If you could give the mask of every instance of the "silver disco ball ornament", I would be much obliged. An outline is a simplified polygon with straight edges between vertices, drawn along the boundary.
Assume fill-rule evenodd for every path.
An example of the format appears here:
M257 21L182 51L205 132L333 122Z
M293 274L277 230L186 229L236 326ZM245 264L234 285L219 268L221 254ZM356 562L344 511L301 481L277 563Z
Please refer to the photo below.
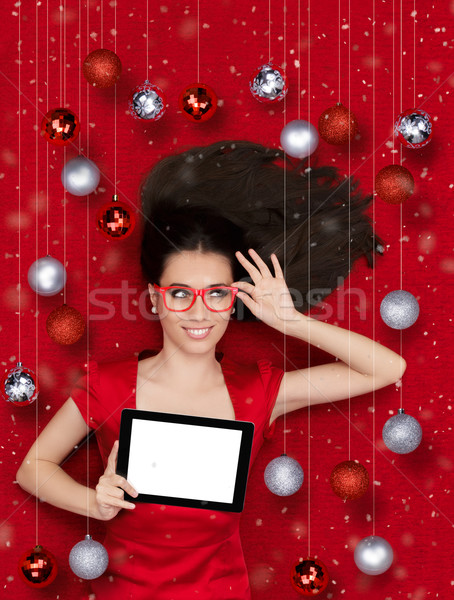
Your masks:
M100 173L99 169L95 163L89 159L83 156L78 156L68 161L67 161L62 170L61 175L61 180L63 185L68 192L76 196L83 196L91 194L98 186L100 179Z
M396 120L394 127L394 133L398 140L407 148L418 149L424 147L430 142L433 136L433 121L430 115L424 110L415 108L411 108L401 113Z
M264 471L264 480L267 487L272 493L281 496L289 496L295 493L300 489L304 479L304 473L300 464L295 459L288 457L285 453L269 462Z
M66 284L67 277L66 270L61 262L55 258L48 255L37 260L30 266L28 273L28 282L33 291L43 296L52 296L60 292Z
M387 540L379 536L372 535L362 539L355 547L354 556L354 560L358 568L364 573L370 575L378 575L383 573L388 570L392 563L394 556L392 547Z
M419 315L419 304L415 297L410 292L403 290L394 290L386 295L383 299L380 305L380 314L384 322L391 328L400 330L408 328L415 323Z
M94 579L102 575L108 567L109 558L108 553L104 546L100 543L93 540L91 536L87 534L84 540L77 543L71 550L69 556L69 565L75 575L83 579L89 580Z
M166 110L166 97L162 89L158 86L146 80L145 83L134 88L130 94L128 101L128 108L131 115L136 119L158 121L164 114Z
M285 125L280 134L280 143L285 152L289 155L295 158L302 159L312 154L318 146L319 140L319 135L316 127L306 120L297 119L291 121Z
M15 367L6 372L3 377L0 390L2 395L5 400L10 402L16 406L27 406L36 400L39 394L39 388L35 373L30 369L23 366L22 362L18 361Z
M403 408L398 408L398 414L391 417L387 420L383 427L382 434L383 440L388 449L399 454L406 454L411 452L418 447L422 439L422 429L418 421L413 417L405 413Z
M277 65L272 63L268 63L257 68L255 72L251 76L249 82L249 87L252 94L261 103L279 101L285 97L288 92L287 78L283 69Z

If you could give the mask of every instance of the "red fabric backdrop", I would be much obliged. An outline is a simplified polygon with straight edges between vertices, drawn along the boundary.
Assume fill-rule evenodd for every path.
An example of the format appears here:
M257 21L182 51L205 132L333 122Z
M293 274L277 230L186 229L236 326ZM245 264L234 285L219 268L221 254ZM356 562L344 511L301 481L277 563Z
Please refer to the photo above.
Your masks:
M357 541L372 533L373 502L372 485L362 499L344 504L328 487L331 468L348 457L349 399L288 414L285 422L287 453L299 460L306 473L301 491L286 499L272 495L263 482L266 463L283 452L284 417L279 418L273 440L265 444L251 471L241 530L253 597L268 600L297 598L289 582L290 565L309 550L327 564L331 578L325 597L358 599L366 593L371 600L447 598L454 590L452 553L447 549L453 538L452 385L450 376L451 306L454 265L451 222L454 179L452 173L453 3L416 2L415 30L411 2L376 2L375 115L373 111L373 2L351 1L342 0L340 24L337 1L301 3L300 51L301 65L298 71L298 2L288 0L285 29L283 2L271 2L271 58L286 67L290 89L285 104L260 105L249 92L249 73L268 59L268 3L231 0L200 3L200 80L214 87L220 104L212 120L194 125L180 114L177 101L182 87L197 80L197 1L149 3L149 79L166 90L168 111L158 123L135 121L127 112L127 95L146 78L146 0L117 3L116 43L124 69L116 91L117 139L117 185L120 198L137 205L139 179L158 159L192 145L207 144L220 139L248 139L278 148L282 125L299 116L317 125L320 113L338 100L340 31L340 99L356 113L361 131L350 147L333 147L320 140L316 160L355 174L365 194L373 190L374 170L402 161L415 177L415 193L401 208L374 199L375 226L387 245L385 256L377 258L375 280L364 259L357 262L344 290L335 291L327 300L326 321L371 337L405 356L408 365L401 387L391 385L375 393L376 413L372 412L373 394L351 398L351 455L367 466L372 480L375 438L375 530L392 544L395 555L393 566L381 576L367 576L358 570L352 556ZM120 358L161 343L160 323L144 320L140 300L146 297L146 283L139 272L139 230L122 243L107 242L96 230L94 218L98 207L114 193L115 89L89 89L79 68L88 52L103 46L114 50L114 2L89 1L88 22L86 4L68 0L61 14L58 2L39 2L37 25L35 3L21 3L20 82L18 58L19 3L5 2L0 5L2 64L0 178L2 185L2 291L0 299L1 366L14 367L19 353L18 280L21 284L21 362L38 372L41 389L38 402L23 410L2 402L1 462L3 467L0 542L1 587L7 595L23 600L37 595L18 579L17 558L37 541L56 555L60 569L56 581L38 593L43 598L80 598L86 583L74 576L68 565L69 550L86 534L86 519L30 497L15 482L16 470L36 436L64 402L89 353L98 361ZM111 305L111 315L90 301L89 333L73 346L60 347L46 335L46 316L64 300L63 293L36 301L26 279L30 264L48 252L67 265L66 301L87 316L87 293L99 290ZM80 139L66 150L66 161L80 152L97 162L102 174L99 188L89 197L87 238L87 200L64 193L60 178L65 153L38 136L43 113L63 102L81 117ZM283 366L284 337L262 323L232 323L218 348L248 362L264 356ZM399 112L413 105L415 83L416 103L434 118L434 141L419 151L392 145L392 125ZM381 428L400 405L401 393L406 411L418 419L423 429L423 443L410 455L393 454L382 443ZM383 324L378 304L387 292L400 287L401 265L403 286L417 297L421 310L417 323L401 333ZM332 361L333 357L288 336L286 370ZM86 443L65 464L65 469L81 483L87 483ZM94 437L89 446L89 486L95 487L102 468ZM103 534L103 523L91 519L90 532L96 540ZM119 293L123 282L134 290L129 295ZM349 286L359 291L349 297L345 292ZM302 95L298 115L298 87Z

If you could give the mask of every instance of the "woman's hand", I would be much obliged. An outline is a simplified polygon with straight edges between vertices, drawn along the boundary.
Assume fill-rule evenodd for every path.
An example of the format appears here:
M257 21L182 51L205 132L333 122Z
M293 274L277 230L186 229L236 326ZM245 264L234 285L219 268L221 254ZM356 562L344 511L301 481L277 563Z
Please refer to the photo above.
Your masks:
M123 477L115 473L119 441L116 439L108 459L108 463L104 473L100 478L96 488L96 499L98 518L105 521L110 520L115 517L122 508L134 509L136 505L124 500L124 491L133 496L139 495L129 482Z
M301 314L295 309L293 300L287 286L278 260L275 254L270 254L274 266L275 278L271 273L268 267L255 250L249 248L249 252L257 264L258 268L248 261L239 250L235 254L241 264L249 273L255 285L247 282L235 282L231 285L242 290L237 295L255 316L271 327L283 332L285 321L293 321L301 318Z

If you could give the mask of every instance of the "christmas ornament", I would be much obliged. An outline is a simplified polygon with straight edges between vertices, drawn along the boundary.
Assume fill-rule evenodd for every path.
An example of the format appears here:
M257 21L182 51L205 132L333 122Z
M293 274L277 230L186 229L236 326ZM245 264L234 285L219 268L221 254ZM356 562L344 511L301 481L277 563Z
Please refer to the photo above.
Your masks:
M384 573L391 565L393 561L393 550L390 544L382 537L373 535L364 538L359 542L355 548L354 555L354 561L359 569L366 574L373 575L378 575Z
M304 479L304 473L300 464L294 459L283 454L269 462L264 471L264 478L267 488L273 493L280 496L288 496L297 492L300 488Z
M408 169L400 165L388 165L380 170L377 174L375 180L375 187L377 194L381 199L390 204L401 204L413 194L414 190L414 178Z
M394 130L394 134L403 145L408 148L416 149L424 147L431 141L433 133L433 122L429 114L425 111L421 109L412 108L401 113L395 121Z
M280 143L285 152L289 155L296 158L302 159L312 154L318 146L319 140L319 136L316 128L308 121L296 119L286 124L282 130L280 136Z
M83 156L79 156L67 161L62 170L61 175L61 180L63 185L69 193L78 196L88 195L94 191L98 185L100 180L100 172L96 164L89 159Z
M55 258L48 255L32 263L28 271L28 282L33 291L43 296L52 296L60 292L66 284L67 275L66 270L61 262Z
M85 58L82 69L85 79L92 85L99 88L107 88L113 86L118 80L121 74L122 66L120 59L113 51L106 49L98 49L93 51Z
M300 562L300 560L293 564L291 568L290 579L293 588L302 596L313 596L325 590L329 582L329 577L326 566L319 558L308 557Z
M94 541L88 533L83 540L74 545L69 554L69 565L73 572L80 578L89 580L94 579L102 575L107 568L109 560L108 553L104 546L100 542Z
M67 108L57 108L49 110L43 118L41 124L41 135L50 143L57 146L66 146L75 140L79 134L80 128L79 120L74 112Z
M207 85L202 83L195 83L188 86L181 92L178 100L178 104L184 116L192 122L208 121L214 114L217 107L217 97L213 89Z
M127 205L119 202L117 194L114 194L111 202L104 204L98 211L96 221L98 231L108 239L126 239L133 232L135 225L135 215L133 209Z
M344 144L354 139L358 129L358 124L355 115L339 101L336 105L327 109L320 115L318 125L318 132L321 138L329 144L338 145Z
M157 121L164 115L167 106L166 97L162 89L158 86L146 80L145 83L140 85L133 89L129 96L128 103L128 108L130 113L135 119L152 120Z
M57 343L63 345L69 345L78 341L82 336L85 330L85 322L83 317L80 312L64 303L63 305L53 310L48 316L46 322L46 329L50 338Z
M0 390L4 399L11 402L16 406L27 406L36 400L39 394L39 388L35 373L30 369L22 366L22 362L18 361L15 367L6 372L3 377Z
M398 408L398 414L391 417L387 420L383 427L382 434L383 440L386 446L392 451L399 454L406 454L411 452L419 446L422 438L422 430L418 421L413 417L405 413L403 408Z
M366 468L362 465L352 460L346 460L335 466L330 475L330 484L334 493L344 500L348 500L357 499L363 496L367 491L369 483L369 476Z
M415 323L419 315L419 304L415 297L410 292L400 289L388 293L381 302L380 307L380 313L383 321L391 328L400 330L408 328Z
M35 588L42 588L48 586L56 577L58 572L58 568L56 560L53 554L40 545L36 545L35 547L24 552L20 558L18 563L19 577L29 586Z
M249 81L249 87L252 94L259 102L265 103L270 103L276 101L280 101L285 97L288 92L288 87L286 74L282 68L270 62L259 67L252 74Z

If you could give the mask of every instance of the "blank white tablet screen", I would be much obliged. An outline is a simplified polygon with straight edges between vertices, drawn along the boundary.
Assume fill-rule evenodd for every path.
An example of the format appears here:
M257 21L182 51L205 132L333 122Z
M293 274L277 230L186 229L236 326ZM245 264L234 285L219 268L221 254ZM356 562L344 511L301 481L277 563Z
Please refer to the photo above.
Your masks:
M132 419L130 449L127 479L139 493L220 502L233 502L234 491L241 443L242 431L236 430L185 424Z

